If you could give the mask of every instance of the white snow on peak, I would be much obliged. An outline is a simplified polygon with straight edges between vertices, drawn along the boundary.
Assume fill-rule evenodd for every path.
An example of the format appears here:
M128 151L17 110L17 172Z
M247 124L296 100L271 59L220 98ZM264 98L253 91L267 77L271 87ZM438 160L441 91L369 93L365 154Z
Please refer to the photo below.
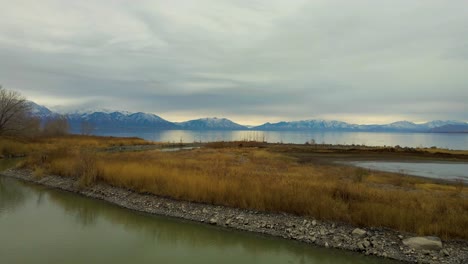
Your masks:
M465 123L457 121L451 120L445 120L447 121L441 120L435 120L423 124L421 125L427 126L429 128L433 128L440 127L446 125L454 125L465 124Z
M125 111L115 110L104 108L78 108L72 109L64 107L58 106L56 106L52 108L52 110L60 114L69 115L89 115L95 113L103 113L107 114L116 113L114 112L120 113L124 115L131 115L132 113L133 112Z

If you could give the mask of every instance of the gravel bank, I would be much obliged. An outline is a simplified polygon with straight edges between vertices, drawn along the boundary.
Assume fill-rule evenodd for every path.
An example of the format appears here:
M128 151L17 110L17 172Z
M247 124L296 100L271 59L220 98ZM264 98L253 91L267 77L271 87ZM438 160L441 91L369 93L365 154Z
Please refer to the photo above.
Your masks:
M362 229L342 223L320 221L309 217L301 217L288 214L262 212L174 200L149 194L141 194L100 183L88 188L80 188L75 179L56 176L46 176L40 179L36 179L29 170L9 170L1 173L1 175L14 178L80 194L89 197L104 200L125 208L148 213L180 218L240 230L266 234L278 237L300 241L318 246L341 249L359 252L365 254L407 262L428 263L468 263L468 240L457 240L443 241L442 248L422 249L413 249L402 241L415 235L382 228L366 228Z

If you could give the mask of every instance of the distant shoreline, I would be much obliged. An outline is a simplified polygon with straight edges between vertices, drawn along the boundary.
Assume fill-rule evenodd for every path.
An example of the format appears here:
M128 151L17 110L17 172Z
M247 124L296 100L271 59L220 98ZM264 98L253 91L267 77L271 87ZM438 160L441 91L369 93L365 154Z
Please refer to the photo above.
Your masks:
M102 132L116 133L135 132L167 131L183 131L206 132L214 131L225 132L234 131L255 132L298 132L305 133L303 132L320 133L379 133L412 134L468 134L468 131L443 132L431 131L381 131L359 130L327 130L297 129L259 129L253 128L231 129L222 129L218 128L208 129L200 129L170 128L143 127L117 127L113 128L96 128L95 131ZM72 132L75 134L80 134L79 128L72 128Z
M420 149L431 148L458 150L463 151L468 150L468 144L466 140L468 133L435 133L403 132L337 132L297 131L266 131L244 130L180 130L176 129L166 130L151 129L145 130L134 130L130 129L116 131L96 130L93 134L97 136L130 137L139 137L149 141L174 144L209 143L222 141L226 142L237 141L249 141L262 142L272 144L286 144L303 145L314 141L316 145L325 145L332 146L336 145L362 147L396 147L396 146ZM71 131L75 135L80 135L79 131Z

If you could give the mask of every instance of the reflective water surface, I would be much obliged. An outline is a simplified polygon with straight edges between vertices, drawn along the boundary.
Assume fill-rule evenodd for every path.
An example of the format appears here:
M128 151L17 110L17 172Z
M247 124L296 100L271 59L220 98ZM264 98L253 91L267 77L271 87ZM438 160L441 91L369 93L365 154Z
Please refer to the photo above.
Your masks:
M468 163L444 163L404 162L396 162L374 161L357 161L348 163L352 165L369 169L400 173L431 178L451 180L455 180L459 179L468 182Z
M430 147L435 146L442 148L468 150L468 133L405 133L339 132L287 131L199 131L177 130L164 130L159 131L140 133L125 132L119 133L108 133L96 131L97 135L128 136L135 136L154 141L163 142L182 142L186 143L197 142L228 141L241 140L249 140L266 141L272 143L280 142L302 144L313 139L316 143L339 144L350 144L374 146L394 146L399 145L403 147Z
M205 263L347 263L352 264L391 263L388 261L336 250L322 249L289 241L240 232L226 230L215 227L163 217L158 217L126 210L101 201L86 198L70 193L49 189L0 176L0 263L49 263Z

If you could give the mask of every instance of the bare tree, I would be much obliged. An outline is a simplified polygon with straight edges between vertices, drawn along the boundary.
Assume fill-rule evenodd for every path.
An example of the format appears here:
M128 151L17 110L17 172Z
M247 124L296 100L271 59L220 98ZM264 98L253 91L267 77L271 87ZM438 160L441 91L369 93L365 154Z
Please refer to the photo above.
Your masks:
M19 93L15 91L7 90L0 86L0 135L13 135L13 136L21 134L31 126L30 118L30 106L24 97Z
M44 135L49 136L61 136L65 135L69 133L69 124L67 119L66 116L61 115L51 119L47 120L44 125L43 131Z

